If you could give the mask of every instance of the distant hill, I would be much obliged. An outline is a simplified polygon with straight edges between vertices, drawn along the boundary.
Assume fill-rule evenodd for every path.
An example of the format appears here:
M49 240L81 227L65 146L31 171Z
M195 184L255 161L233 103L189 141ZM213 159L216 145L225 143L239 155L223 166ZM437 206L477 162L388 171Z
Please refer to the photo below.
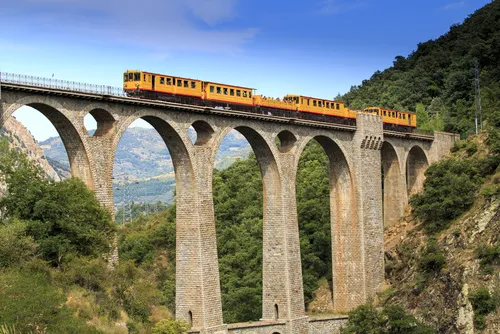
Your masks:
M349 92L336 98L349 102L351 108L360 109L374 105L390 108L407 110L419 112L419 127L425 127L427 122L429 128L460 133L464 136L474 131L475 97L474 66L476 60L480 73L481 96L484 119L489 120L493 110L500 108L500 46L500 1L492 1L468 17L463 23L451 26L450 31L437 39L418 44L417 49L406 57L396 56L392 67L382 71L375 72L369 80L364 80L360 86L352 86Z
M155 129L133 127L126 130L118 146L115 158L113 173L115 180L114 193L116 206L132 201L152 203L158 201L169 203L172 201L175 178L171 157L165 144ZM236 131L232 131L226 137L221 144L217 154L215 168L224 169L238 159L247 157L251 149L244 137ZM52 137L40 143L49 162L62 178L68 177L69 163L66 151L60 137ZM190 130L190 136L194 138L195 132Z

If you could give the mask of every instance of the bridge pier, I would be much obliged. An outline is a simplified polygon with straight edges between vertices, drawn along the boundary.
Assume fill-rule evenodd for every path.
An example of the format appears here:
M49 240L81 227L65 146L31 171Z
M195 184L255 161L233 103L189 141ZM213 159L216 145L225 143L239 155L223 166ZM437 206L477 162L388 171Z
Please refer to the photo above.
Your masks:
M380 151L383 141L383 128L380 116L358 113L357 118L357 130L354 137L355 161L356 159L355 173L358 186L357 190L358 218L360 222L362 246L363 251L362 259L364 282L364 292L355 303L360 304L364 303L368 297L374 297L384 279L383 211L382 196L381 161L381 155ZM350 309L358 305L350 304Z

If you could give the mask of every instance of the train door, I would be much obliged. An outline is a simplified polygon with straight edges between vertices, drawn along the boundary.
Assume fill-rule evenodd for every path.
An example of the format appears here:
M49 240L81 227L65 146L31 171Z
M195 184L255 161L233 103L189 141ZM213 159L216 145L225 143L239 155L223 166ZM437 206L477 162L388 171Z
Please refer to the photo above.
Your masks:
M408 125L411 126L412 124L411 123L411 119L412 115L410 114L408 114Z
M154 92L155 88L155 82L156 76L154 75L152 75L152 89Z

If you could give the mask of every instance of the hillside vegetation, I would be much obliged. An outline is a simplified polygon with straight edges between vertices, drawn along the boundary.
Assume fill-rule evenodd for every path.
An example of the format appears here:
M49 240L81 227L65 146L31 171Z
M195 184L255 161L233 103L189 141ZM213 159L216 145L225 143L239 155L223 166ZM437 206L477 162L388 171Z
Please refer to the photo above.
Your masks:
M448 33L437 39L418 44L417 50L407 56L396 56L392 67L382 71L375 72L370 79L363 81L361 85L351 87L350 91L338 98L348 102L352 108L359 109L375 105L384 107L417 112L419 127L426 129L434 129L460 133L465 136L474 132L474 62L477 61L480 70L481 96L484 120L489 120L492 110L498 110L500 106L500 17L500 2L496 0L478 10L461 24L453 25Z

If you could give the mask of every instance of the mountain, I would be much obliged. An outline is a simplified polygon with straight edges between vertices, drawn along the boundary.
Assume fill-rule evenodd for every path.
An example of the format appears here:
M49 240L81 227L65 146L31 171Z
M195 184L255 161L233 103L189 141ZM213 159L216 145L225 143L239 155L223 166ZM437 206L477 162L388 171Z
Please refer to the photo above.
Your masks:
M391 68L375 72L369 80L363 80L361 85L351 87L349 92L336 98L346 101L351 108L358 109L373 105L377 105L388 108L417 111L419 127L460 133L465 136L474 132L475 96L475 63L478 67L483 119L487 121L491 119L493 110L500 109L500 46L500 1L492 1L468 17L463 23L451 26L449 32L437 39L418 44L417 49L406 57L397 55Z
M120 206L131 201L151 203L158 201L168 203L172 202L175 183L175 176L172 161L166 145L156 130L149 128L130 127L126 130L119 143L115 157L113 174L115 181L114 189L115 205ZM222 169L226 168L237 159L246 158L251 149L245 138L236 131L231 131L222 142L216 157L215 169ZM50 164L56 169L63 178L68 177L69 163L66 151L60 137L52 137L40 143ZM194 130L190 129L189 135L193 140L195 137Z
M3 128L0 131L0 137L7 138L11 146L27 154L28 159L32 161L44 171L46 176L56 181L60 181L59 173L55 170L45 156L44 151L28 130L24 127L25 126L14 118L16 117L11 117L6 120Z

